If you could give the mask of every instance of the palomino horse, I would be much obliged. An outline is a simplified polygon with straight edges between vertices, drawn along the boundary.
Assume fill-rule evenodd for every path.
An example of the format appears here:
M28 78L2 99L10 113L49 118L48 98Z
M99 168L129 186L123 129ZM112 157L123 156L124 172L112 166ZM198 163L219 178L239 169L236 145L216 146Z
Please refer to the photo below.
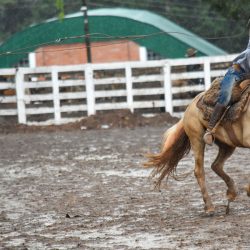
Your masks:
M192 149L193 153L194 153L195 163L194 173L200 187L205 206L205 213L213 214L215 208L208 193L205 180L204 163L204 156L205 144L203 140L203 136L207 127L207 121L204 120L202 112L195 106L203 93L202 93L197 96L187 108L182 119L176 124L165 132L160 153L156 154L147 154L148 162L144 163L145 167L154 167L153 175L159 175L157 184L160 185L162 180L174 174L179 161ZM234 144L223 125L219 125L215 133L215 142L218 147L218 154L211 166L212 170L220 177L224 180L228 188L227 193L228 204L227 211L228 213L230 202L235 200L237 193L233 179L228 174L224 172L223 167L225 162L233 153L236 147L250 148L250 105L248 101L243 113L237 121L232 123L232 129L240 144L236 145ZM245 188L249 197L250 195L250 184ZM243 82L250 81L246 80Z

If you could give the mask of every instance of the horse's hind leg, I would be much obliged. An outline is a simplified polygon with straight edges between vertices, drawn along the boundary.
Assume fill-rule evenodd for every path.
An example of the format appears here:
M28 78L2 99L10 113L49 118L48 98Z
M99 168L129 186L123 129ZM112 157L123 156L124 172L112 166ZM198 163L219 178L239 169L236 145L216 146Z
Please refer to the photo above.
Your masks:
M210 196L207 189L205 177L204 162L204 156L205 144L203 140L204 129L202 125L199 121L200 120L196 119L197 115L196 113L192 113L192 108L190 105L186 112L187 112L185 117L184 115L184 122L185 130L190 140L191 145L193 153L194 153L195 163L194 174L196 178L201 191L202 197L204 201L205 205L204 210L205 208L205 212L209 214L213 214L214 210L214 206L213 204Z
M210 197L207 190L205 177L204 162L204 152L205 146L203 142L196 140L198 141L194 144L192 144L192 148L194 153L195 159L195 166L194 173L201 190L202 195L205 205L204 210L205 208L205 212L209 214L213 214L214 210L214 205L213 205Z
M227 193L227 197L228 201L234 201L237 195L237 193L235 185L233 180L229 175L224 172L223 167L225 162L233 153L235 149L235 147L233 147L226 145L222 143L217 143L217 144L219 147L219 151L217 156L211 167L216 174L222 178L225 182L228 188Z

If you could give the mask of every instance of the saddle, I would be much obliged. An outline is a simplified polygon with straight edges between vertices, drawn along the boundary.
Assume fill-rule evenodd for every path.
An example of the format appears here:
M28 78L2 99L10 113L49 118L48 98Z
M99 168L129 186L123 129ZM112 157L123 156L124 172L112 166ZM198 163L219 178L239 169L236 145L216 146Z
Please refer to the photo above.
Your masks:
M244 112L247 104L250 98L249 99L250 93L250 79L248 78L244 80L240 82L239 82L233 87L231 99L229 103L229 107L226 113L223 118L222 122L229 122L231 123L239 119ZM223 78L216 78L213 82L211 86L201 97L197 103L197 107L200 109L203 114L203 119L207 121L209 121L213 111L216 103L219 96L220 88L220 83L222 79Z

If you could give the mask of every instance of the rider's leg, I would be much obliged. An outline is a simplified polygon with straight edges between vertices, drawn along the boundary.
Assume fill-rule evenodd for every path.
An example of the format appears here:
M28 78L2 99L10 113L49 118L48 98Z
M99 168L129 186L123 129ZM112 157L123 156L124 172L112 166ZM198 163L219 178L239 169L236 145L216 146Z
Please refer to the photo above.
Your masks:
M231 67L230 67L222 80L220 86L220 94L217 103L211 116L210 120L208 124L207 130L203 138L205 143L209 145L212 145L214 140L214 136L213 136L215 132L213 129L216 125L224 113L226 109L226 107L230 101L232 90L234 84L242 79L242 75L243 71L238 64L235 64Z

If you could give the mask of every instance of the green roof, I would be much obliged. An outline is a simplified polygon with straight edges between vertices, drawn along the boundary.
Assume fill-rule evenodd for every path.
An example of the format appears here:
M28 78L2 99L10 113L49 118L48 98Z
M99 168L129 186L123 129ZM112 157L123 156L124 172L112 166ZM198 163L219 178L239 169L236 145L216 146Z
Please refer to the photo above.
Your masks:
M144 46L165 58L179 58L184 57L187 48L194 47L198 52L198 56L204 56L223 55L227 54L225 51L208 42L195 34L183 28L171 21L161 16L145 10L118 8L105 8L101 9L88 10L89 20L89 34L99 34L91 37L91 41L95 41L112 40L116 37L132 36L149 35L146 37L133 40L141 46ZM33 51L44 43L52 42L52 44L56 44L56 39L66 37L84 35L84 29L83 14L79 12L67 16L61 21L56 18L50 19L39 24L29 26L28 28L15 34L6 41L0 47L0 53L14 51L17 53L0 56L0 67L12 67L16 64L23 58L27 57L27 53ZM84 42L83 38L67 39L60 41L60 43L67 43ZM100 34L106 34L104 36Z

